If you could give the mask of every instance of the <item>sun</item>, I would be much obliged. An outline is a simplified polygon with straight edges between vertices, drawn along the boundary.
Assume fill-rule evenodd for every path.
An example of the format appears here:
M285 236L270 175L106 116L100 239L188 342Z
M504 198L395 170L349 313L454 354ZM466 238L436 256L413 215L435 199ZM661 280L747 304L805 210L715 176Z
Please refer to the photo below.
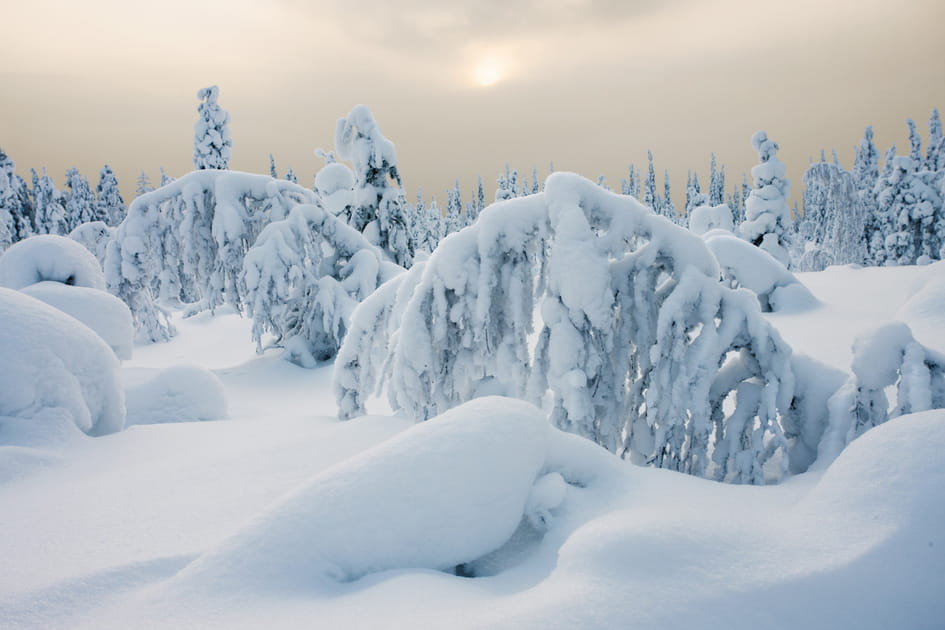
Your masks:
M486 58L478 62L473 69L473 81L479 87L490 87L496 84L504 78L504 70L502 62L495 58Z

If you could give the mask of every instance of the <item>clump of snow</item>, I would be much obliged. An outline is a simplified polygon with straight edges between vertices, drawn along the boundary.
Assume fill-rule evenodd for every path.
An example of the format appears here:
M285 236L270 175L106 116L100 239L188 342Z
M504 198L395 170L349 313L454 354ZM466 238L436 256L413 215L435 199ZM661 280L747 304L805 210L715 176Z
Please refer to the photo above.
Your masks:
M217 420L227 417L227 401L224 387L219 378L208 370L194 366L176 366L161 370L151 378L143 382L127 386L125 390L128 425Z
M57 309L18 291L0 288L0 349L0 416L41 419L44 408L63 408L80 429L88 434L100 435L121 430L124 424L124 404L116 356L103 339L81 322Z
M109 227L104 221L90 221L79 225L72 230L67 237L81 244L94 254L101 265L104 261L108 243L113 237L116 228Z
M690 212L689 219L689 230L698 235L704 235L708 232L716 229L723 230L730 233L734 232L734 224L731 209L725 204L715 206L703 205L695 208Z
M119 359L130 359L133 351L134 329L131 312L125 303L105 291L81 286L68 286L58 282L45 281L22 288L22 292L50 305L72 316L90 328L108 344Z
M722 271L723 281L732 287L745 287L756 294L763 310L767 312L796 311L807 309L817 305L818 301L797 279L785 266L762 248L756 247L725 230L715 230L704 234L704 242L716 258Z
M69 238L55 235L38 235L23 240L13 245L0 256L0 287L18 289L43 281L53 281L65 284L104 290L106 285L101 266L93 254L81 244Z
M515 531L530 504L535 515L552 506L560 494L557 482L551 477L532 489L544 465L550 427L542 411L526 403L504 398L481 398L407 430L395 437L323 472L215 549L201 557L178 576L178 584L186 590L200 586L251 586L264 589L310 590L331 581L350 581L375 572L399 568L449 569L499 548Z

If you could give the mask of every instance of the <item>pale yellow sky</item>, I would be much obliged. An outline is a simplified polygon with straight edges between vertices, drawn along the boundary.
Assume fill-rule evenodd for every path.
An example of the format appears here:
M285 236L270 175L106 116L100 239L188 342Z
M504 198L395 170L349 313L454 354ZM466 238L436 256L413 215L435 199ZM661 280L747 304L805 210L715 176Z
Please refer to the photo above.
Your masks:
M359 102L371 107L384 133L395 142L410 199L419 185L445 203L445 190L458 176L467 199L477 174L483 175L489 195L505 162L529 174L534 163L544 177L548 163L595 178L603 173L616 188L630 161L645 169L647 148L653 150L661 185L663 168L670 169L678 205L688 168L698 169L705 185L710 151L727 167L730 188L756 160L748 139L760 127L779 143L799 201L800 177L809 157L834 146L847 166L865 125L873 123L881 152L894 141L906 151L904 118L913 117L923 131L932 107L945 108L945 3L940 0L795 0L780 3L745 0L585 0L445 2L432 0L320 2L227 0L145 2L119 1L3 0L4 36L0 42L0 144L16 162L20 175L45 164L61 187L65 170L75 164L95 185L102 163L114 166L128 198L140 169L157 181L159 165L175 176L190 171L198 88L219 84L221 105L231 113L235 169L266 173L270 151L282 172L291 165L306 186L322 163L311 150L331 146L335 120Z

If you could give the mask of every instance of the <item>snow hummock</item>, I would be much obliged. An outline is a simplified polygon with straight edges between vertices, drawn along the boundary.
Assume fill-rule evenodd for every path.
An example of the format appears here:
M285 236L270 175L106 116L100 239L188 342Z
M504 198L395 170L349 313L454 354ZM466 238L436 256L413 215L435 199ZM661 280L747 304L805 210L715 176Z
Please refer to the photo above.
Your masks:
M126 304L112 295L102 290L81 286L69 286L58 282L44 281L22 288L22 292L48 304L72 316L90 328L110 346L119 359L130 359L133 351L134 327L131 313Z
M117 358L105 341L84 324L61 311L21 292L0 288L0 366L0 416L42 421L46 409L61 409L84 433L100 435L120 431L124 423L124 406Z
M55 235L38 235L23 240L13 245L0 256L0 287L18 289L43 281L53 281L65 284L104 290L105 280L101 266L93 254L81 244L69 238Z
M227 403L225 389L219 378L211 371L195 366L176 366L160 370L140 382L126 386L127 425L198 421L224 419L227 415Z

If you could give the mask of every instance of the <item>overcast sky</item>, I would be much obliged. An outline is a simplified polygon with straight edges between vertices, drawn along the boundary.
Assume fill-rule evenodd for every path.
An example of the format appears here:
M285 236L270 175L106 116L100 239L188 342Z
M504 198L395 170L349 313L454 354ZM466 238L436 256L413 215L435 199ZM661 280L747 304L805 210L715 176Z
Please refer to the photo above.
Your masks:
M729 187L757 161L749 137L760 128L780 144L799 201L800 177L809 157L834 146L846 166L866 124L873 124L881 152L894 142L907 152L905 118L914 117L923 133L932 107L945 108L945 2L941 0L795 0L776 2L753 0L485 0L478 2L347 0L253 2L248 0L136 2L129 0L3 0L4 35L0 41L0 145L16 162L21 176L45 164L60 187L67 168L75 165L95 184L104 162L115 167L128 201L138 172L144 169L156 182L160 165L175 177L190 171L198 88L218 84L221 105L230 112L234 152L231 169L267 173L270 151L282 173L290 165L308 187L322 163L312 149L332 147L335 120L360 102L371 107L383 132L395 143L410 199L419 186L445 203L445 190L458 176L466 199L477 174L483 175L490 197L496 176L506 162L530 175L533 163L544 177L548 163L595 178L603 173L616 189L630 162L645 169L647 149L652 149L659 174L669 168L678 205L689 167L699 171L705 183L711 151L728 167Z

